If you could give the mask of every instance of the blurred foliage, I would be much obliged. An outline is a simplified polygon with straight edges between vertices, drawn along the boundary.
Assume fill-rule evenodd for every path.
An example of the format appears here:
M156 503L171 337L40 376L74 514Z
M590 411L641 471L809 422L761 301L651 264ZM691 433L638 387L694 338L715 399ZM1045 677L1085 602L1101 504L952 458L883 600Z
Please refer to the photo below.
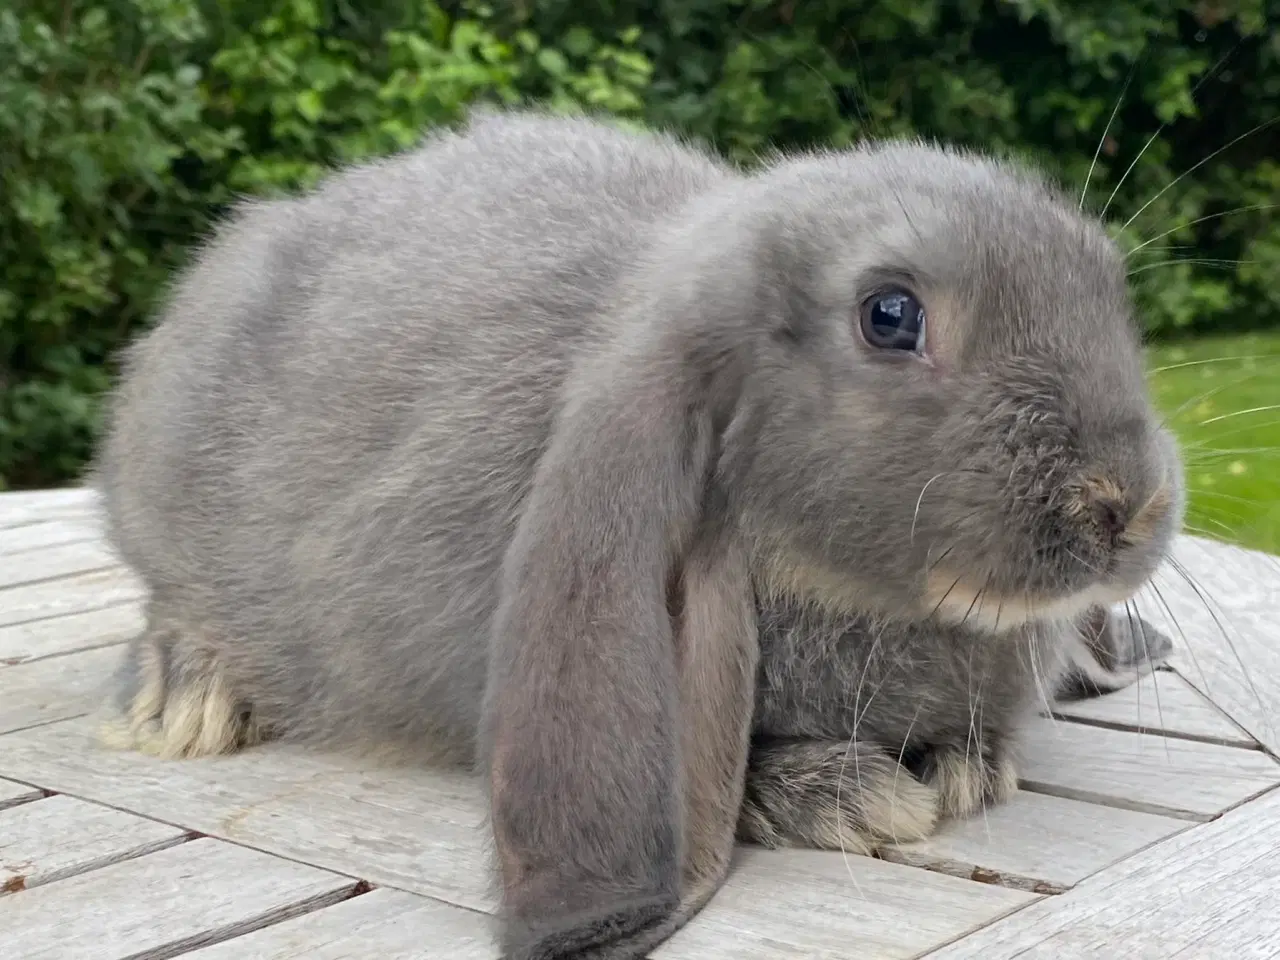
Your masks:
M1280 98L1280 0L590 0L10 0L0 11L0 488L49 485L74 478L93 451L98 398L110 380L113 352L148 321L172 273L237 193L262 194L306 187L335 165L402 149L432 126L457 122L470 103L539 103L561 110L587 109L686 132L748 166L775 149L849 144L863 137L920 134L1031 159L1080 192L1089 176L1088 207L1105 213L1133 255L1135 291L1152 335L1280 326L1280 166L1280 124L1271 127Z

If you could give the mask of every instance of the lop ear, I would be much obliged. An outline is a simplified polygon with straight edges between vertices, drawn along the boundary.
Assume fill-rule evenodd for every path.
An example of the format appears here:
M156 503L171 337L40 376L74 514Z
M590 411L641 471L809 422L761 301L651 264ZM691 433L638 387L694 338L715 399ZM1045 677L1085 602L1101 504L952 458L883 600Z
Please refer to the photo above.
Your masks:
M744 790L754 708L759 652L757 611L747 548L729 522L708 527L695 543L684 565L676 644L680 694L681 746L685 827L681 905L673 919L672 930L690 919L718 889L729 869Z
M755 635L745 563L709 525L703 506L716 456L716 434L736 396L728 353L705 347L688 331L638 324L572 378L564 410L536 474L504 566L501 601L494 620L482 742L503 911L504 958L641 957L697 907L681 895L686 836L693 838L699 877L727 862L743 774L752 704ZM679 650L668 599L675 582L686 584Z

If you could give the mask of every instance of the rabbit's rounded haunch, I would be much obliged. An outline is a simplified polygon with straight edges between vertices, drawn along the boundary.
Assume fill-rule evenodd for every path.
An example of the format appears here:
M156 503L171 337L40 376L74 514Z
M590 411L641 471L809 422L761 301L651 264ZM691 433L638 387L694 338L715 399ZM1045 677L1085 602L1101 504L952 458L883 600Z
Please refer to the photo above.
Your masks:
M913 680L970 660L997 665L1030 650L1046 664L1063 663L1075 627L1143 586L1179 525L1183 496L1177 455L1147 396L1122 257L1102 229L1030 172L972 154L904 141L778 159L749 176L673 138L529 113L486 113L399 156L346 169L300 197L242 204L178 280L158 325L129 353L97 468L112 542L149 588L148 630L132 644L119 678L123 743L171 757L221 753L265 737L397 744L474 762L488 790L506 958L639 958L693 914L724 879L734 838L831 840L829 787L854 782L853 805L835 827L856 837L927 833L935 810L960 812L1011 787L1015 774L992 739L967 758L948 707L896 756L903 703L888 708L876 746L858 744L859 779L832 777L835 747L850 752L861 661L884 698L913 698ZM1028 670L1005 678L1010 717L1026 706Z

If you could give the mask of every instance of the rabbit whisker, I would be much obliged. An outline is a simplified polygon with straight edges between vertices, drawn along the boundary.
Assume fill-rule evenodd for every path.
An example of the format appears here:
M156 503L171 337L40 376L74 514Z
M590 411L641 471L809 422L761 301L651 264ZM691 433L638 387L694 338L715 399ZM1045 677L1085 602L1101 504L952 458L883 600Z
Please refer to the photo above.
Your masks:
M1183 629L1172 608L1163 595L1154 578L1145 585L1156 597L1163 610L1183 641L1183 646L1189 655L1202 683L1207 686L1207 678L1197 658L1193 647Z
M975 605L979 604L990 585L992 577L989 573L986 581L983 586L975 595L965 615L959 625L963 626L974 609Z
M1255 700L1263 716L1269 716L1269 713L1247 666L1219 617L1210 603L1206 591L1202 590L1198 580L1172 555L1169 559L1173 568L1196 594L1214 622L1240 668Z
M1216 395L1229 387L1239 385L1257 374L1251 374L1235 382L1222 384L1195 396L1185 401L1168 416L1167 421L1173 421L1186 410Z
M909 537L909 543L914 545L914 538L916 526L922 501L925 493L931 484L947 474L945 472L937 474L931 478L924 484L916 502Z
M1131 638L1141 637L1143 656L1150 660L1150 650L1144 625L1140 614L1135 613L1133 600L1127 600L1124 605L1125 612L1128 620ZM1171 760L1168 743L1168 737L1162 732L1166 730L1158 686L1158 682L1155 677L1156 670L1152 670L1152 676L1156 699L1157 714L1167 759ZM1142 720L1141 683L1135 684L1136 707L1137 715L1135 719L1139 730L1143 728Z
M1221 415L1201 421L1198 425L1203 426L1239 416L1249 415L1254 413L1269 412L1280 410L1280 404L1268 405L1241 410L1226 414Z
M1211 220L1238 213L1251 212L1273 209L1280 206L1277 202L1244 206L1203 216L1180 224L1137 245L1126 254L1126 259L1149 245L1183 229Z
M1029 658L1028 662L1039 699L1044 708L1044 713L1049 717L1051 722L1056 725L1057 720L1053 712L1053 707L1055 700L1048 691L1040 670L1040 655L1041 638L1038 629L1033 629L1030 634L1030 643L1028 653ZM1024 594L1024 600L1029 610L1034 610L1034 605L1029 594Z
M985 701L981 699L981 686L979 691L980 697L978 705L978 728L985 731L985 724L984 713ZM984 831L990 841L991 834L987 809L984 797L984 802L982 806L982 811L984 826ZM980 760L984 765L983 767L984 777L986 772L985 765L985 756L984 745L980 738L978 746Z
M931 611L927 619L931 619L936 616L941 607L946 601L964 577L961 574L953 583Z
M1165 129L1170 125L1171 121L1165 121L1156 130L1147 141L1120 178L1099 215L1099 219L1104 219L1108 209L1130 174L1134 169L1142 157ZM1190 92L1190 96L1194 96L1198 89L1220 69L1239 47L1243 42L1243 37L1225 54L1199 79ZM1125 223L1126 229L1129 224Z
M1255 354L1253 355L1235 355L1231 356L1206 358L1175 363L1151 369L1147 372L1153 375L1173 370L1218 363L1233 362L1242 362L1273 359L1280 360L1280 354Z
M851 753L852 753L859 794L862 790L862 783L860 766L859 751L854 749L856 741L856 727L855 732L849 737L841 764L840 772L837 778L835 800L837 822L841 821L842 799L842 789L845 777L845 770ZM837 829L837 836L839 840L842 859L850 879L859 896L863 895L861 888L854 873L845 843L843 830Z
M1182 264L1202 266L1229 267L1255 263L1255 260L1239 260L1215 258L1172 258L1167 260L1144 264L1128 271L1126 276L1131 277L1155 269Z
M1141 57L1139 57L1133 64L1118 96L1099 140L1083 185L1079 202L1078 210L1083 211L1088 189L1101 152L1113 123L1124 100L1126 94L1136 73Z
M1135 213L1122 225L1121 230L1126 229L1147 209L1161 196L1184 178L1240 141L1267 128L1280 120L1280 115L1261 122L1217 149L1180 174L1153 196Z

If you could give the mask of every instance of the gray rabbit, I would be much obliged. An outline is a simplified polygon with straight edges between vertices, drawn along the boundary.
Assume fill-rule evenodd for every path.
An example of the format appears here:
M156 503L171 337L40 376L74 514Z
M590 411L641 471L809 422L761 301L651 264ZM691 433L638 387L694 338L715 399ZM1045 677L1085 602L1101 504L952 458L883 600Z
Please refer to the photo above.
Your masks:
M960 815L1011 790L1017 777L1003 742L1037 694L1077 677L1088 622L1112 638L1106 608L1130 597L1151 575L1179 525L1184 495L1176 449L1149 404L1121 257L1104 232L1029 172L966 153L906 141L778 159L750 177L665 135L628 133L593 120L485 112L400 156L344 170L306 196L243 204L178 281L160 323L129 353L96 470L113 544L149 587L148 630L132 644L120 674L118 743L172 757L226 752L267 737L390 745L476 764L488 792L505 956L514 960L641 957L696 912L725 878L734 838L871 848L877 837L924 835L939 813Z

